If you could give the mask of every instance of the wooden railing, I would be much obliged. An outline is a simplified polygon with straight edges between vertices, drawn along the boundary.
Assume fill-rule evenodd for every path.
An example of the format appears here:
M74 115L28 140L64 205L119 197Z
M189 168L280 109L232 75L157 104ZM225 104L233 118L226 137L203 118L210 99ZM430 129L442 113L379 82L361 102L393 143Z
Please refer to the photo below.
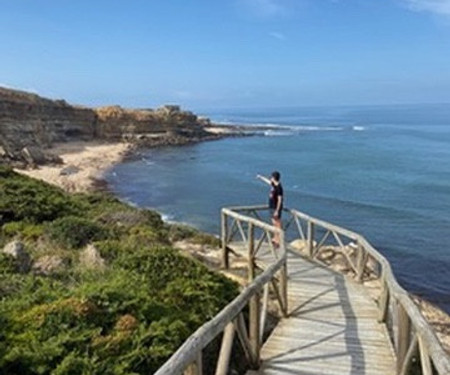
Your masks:
M284 228L280 230L265 223L262 218L268 206L251 206L222 209L222 261L225 268L229 267L231 250L229 244L234 240L245 243L248 251L248 270L249 284L236 299L229 304L214 318L196 331L158 371L155 375L169 375L187 373L194 375L202 375L201 354L204 347L224 331L219 358L215 374L227 374L234 334L237 333L250 367L255 368L259 367L259 353L262 343L262 334L266 319L269 288L271 286L280 308L280 314L284 316L288 313L287 297L286 252L285 239L292 240L289 250L299 251L305 256L343 273L370 288L373 298L378 306L378 321L386 325L397 360L397 374L407 375L415 358L419 358L422 374L429 375L436 373L443 375L450 375L450 359L437 338L432 329L408 294L398 283L387 260L361 235L340 227L312 217L296 210L285 209ZM258 272L255 262L255 258L263 243L267 243L273 255L273 263L266 269ZM272 239L277 233L280 237L280 249L275 249L272 244ZM242 312L247 305L249 309L248 329ZM372 288L375 283L379 288ZM261 305L260 293L263 297Z
M354 232L315 218L296 210L285 209L284 230L286 236L294 240L289 248L301 251L305 256L320 262L336 270L344 273L358 282L362 282L372 289L372 297L378 305L379 312L378 317L379 323L386 324L396 356L398 374L408 374L414 361L419 357L422 374L427 375L433 375L433 369L440 375L450 374L450 358L440 343L434 332L406 291L398 283L386 258L382 255L362 236ZM237 210L248 215L259 217L265 208L260 206L242 208ZM373 284L378 284L378 288L373 288Z
M260 352L263 334L267 319L270 288L276 297L281 315L287 315L287 285L285 240L283 231L260 220L246 216L228 209L222 209L222 238L224 261L228 268L230 251L228 244L233 241L245 244L247 252L248 278L248 284L237 298L230 303L211 320L195 331L164 365L154 375L175 375L180 374L199 375L203 374L202 350L223 332L222 342L219 356L215 368L215 375L227 375L234 338L236 333L250 368L258 369L260 363ZM268 245L274 260L266 270L257 269L255 259L264 242ZM275 248L271 242L275 236L279 236L280 242L280 248ZM248 306L248 323L244 317L244 310Z

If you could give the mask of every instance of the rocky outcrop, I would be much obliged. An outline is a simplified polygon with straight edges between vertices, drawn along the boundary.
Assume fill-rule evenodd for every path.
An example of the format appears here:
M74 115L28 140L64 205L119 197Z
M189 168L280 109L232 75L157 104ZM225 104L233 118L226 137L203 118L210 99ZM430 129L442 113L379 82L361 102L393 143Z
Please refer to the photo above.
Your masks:
M189 111L182 111L179 106L171 106L167 105L155 110L149 109L127 109L117 106L104 107L95 109L97 116L97 134L99 138L112 141L125 140L143 146L148 146L172 144L183 144L189 142L196 141L211 136L211 133L205 131L205 122Z
M15 240L7 244L6 244L2 251L5 254L14 258L16 265L18 271L23 273L29 271L31 264L31 259L29 255L25 250L24 244L19 241Z
M56 142L65 142L83 140L98 140L117 141L124 140L145 146L159 144L180 144L200 140L212 136L204 127L210 123L207 119L199 119L193 112L183 111L177 106L165 106L156 110L148 109L126 109L116 106L97 108L90 108L70 105L63 100L49 100L34 94L0 87L0 161L21 163L29 165L36 165L52 162L59 162L51 155L50 148Z
M97 249L93 244L89 244L80 254L80 258L79 259L80 263L84 268L89 269L94 269L101 270L105 268L105 262Z
M43 162L50 161L45 151L55 142L62 142L74 139L92 139L95 134L96 113L91 109L71 106L61 100L54 101L42 98L37 95L9 89L0 88L0 146L3 150L4 159L23 161L28 164L38 164ZM31 156L39 151L35 150L40 150L42 155L39 155L38 160L33 160Z
M67 259L64 259L56 255L45 255L33 262L32 269L33 273L40 275L44 275L47 276L56 273L61 272L67 267L68 263Z

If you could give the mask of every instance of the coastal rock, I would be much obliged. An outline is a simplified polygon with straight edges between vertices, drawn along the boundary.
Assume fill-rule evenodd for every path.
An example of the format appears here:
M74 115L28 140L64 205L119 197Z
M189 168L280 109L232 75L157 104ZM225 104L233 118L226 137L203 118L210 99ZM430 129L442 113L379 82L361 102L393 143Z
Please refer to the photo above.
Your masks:
M63 100L49 100L34 94L0 87L0 157L3 162L16 165L21 162L34 166L51 162L58 162L47 153L54 143L61 142L101 140L112 141L120 141L124 140L143 146L184 144L214 137L204 127L211 123L205 118L200 119L191 112L182 110L179 106L169 105L156 109L127 109L117 106L113 106L98 108L89 108L70 105Z
M45 255L37 260L33 265L32 269L35 274L45 275L49 275L61 271L65 268L67 261L56 255Z
M40 165L45 163L46 159L44 154L40 148L33 146L27 146L27 147L22 148L21 153L26 162L31 165Z
M294 240L288 245L301 253L305 253L306 255L307 249L307 241L302 239L298 239ZM317 246L317 242L315 241L313 241L313 245L314 247Z
M2 251L3 253L8 255L12 257L16 260L17 267L19 272L23 272L24 273L29 271L31 263L31 259L29 255L25 250L23 243L19 241L12 241L5 246Z
M84 268L91 269L100 269L100 270L105 268L105 262L104 260L95 246L91 244L89 244L80 254L80 263Z
M72 165L69 165L61 170L59 174L63 176L66 176L75 174L79 172L80 170L81 169L77 167Z

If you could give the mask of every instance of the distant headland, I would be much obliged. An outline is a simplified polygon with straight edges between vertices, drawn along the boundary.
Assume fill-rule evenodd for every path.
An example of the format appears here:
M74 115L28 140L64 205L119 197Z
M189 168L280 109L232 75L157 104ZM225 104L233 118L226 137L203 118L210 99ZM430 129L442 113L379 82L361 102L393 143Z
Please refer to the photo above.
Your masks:
M0 87L0 162L11 164L18 167L23 167L31 165L40 165L59 161L50 151L55 144L65 142L90 141L126 142L139 146L176 145L221 137L206 129L211 126L209 119L202 118L189 111L185 111L176 105L166 105L157 109L126 109L119 106L112 106L93 108L71 105L63 100L52 100L41 97L35 94Z

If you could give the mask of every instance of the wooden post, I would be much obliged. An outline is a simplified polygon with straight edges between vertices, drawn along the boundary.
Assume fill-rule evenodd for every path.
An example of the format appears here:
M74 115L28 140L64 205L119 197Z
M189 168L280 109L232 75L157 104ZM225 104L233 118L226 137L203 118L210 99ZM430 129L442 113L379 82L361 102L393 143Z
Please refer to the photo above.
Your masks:
M251 364L252 369L258 369L260 364L260 335L259 337L260 324L259 320L260 316L260 306L259 295L255 294L249 301L249 338L254 360L254 363Z
M233 322L230 322L225 328L220 351L219 358L217 363L215 375L227 375L233 345L233 341L235 332L235 328Z
M283 303L281 304L283 305L282 312L283 317L287 317L288 313L288 286L287 263L287 257L286 255L285 260L285 261L281 269L280 274L280 290L281 298ZM280 242L284 249L286 245L285 242L285 234L283 230L280 234Z
M202 356L202 351L200 350L197 355L195 362L191 363L186 369L183 373L183 375L203 375Z
M222 250L222 266L225 270L229 268L229 255L227 246L228 226L228 220L226 214L223 212L221 212L221 228Z
M424 375L432 375L433 373L430 359L428 350L425 344L423 338L419 336L418 340L419 344L420 357L421 361L422 373Z
M254 224L249 222L248 227L248 282L250 283L254 280L255 276L255 272L254 251Z
M196 372L196 367L195 363L192 363L184 370L183 375L197 375Z
M243 313L240 313L233 324L236 326L236 330L238 334L239 341L241 342L241 345L248 363L250 364L254 362L255 360L251 349L250 340L248 336L247 329L244 318Z
M259 321L260 316L259 309L259 295L255 294L254 296L250 298L249 305L249 338L253 355L254 361L251 365L256 370L259 366L259 350L260 346L259 329L260 324ZM249 221L248 228L248 282L250 283L254 280L255 276L254 247L254 224Z
M246 326L244 316L243 318L243 313L240 313L236 319L234 325L235 323L236 330L238 334L238 337L241 343L241 345L244 351L245 356L249 364L253 363L255 360L253 356L249 339Z
M408 375L410 372L413 358L417 352L418 342L417 335L414 335L413 339L411 341L401 368L400 375Z
M269 291L269 283L268 283L264 285L262 308L260 316L260 340L261 344L262 344L264 333L265 325L267 314L268 307Z
M385 280L383 276L382 283L382 290L379 302L379 304L378 309L379 307L378 316L378 322L381 323L385 323L386 321L388 310L390 297L389 294L389 290Z
M280 272L280 294L282 301L282 313L283 317L287 317L288 313L288 304L287 277L287 263L285 262Z
M307 252L309 257L311 258L313 257L314 245L314 224L310 221L308 221L307 232Z
M397 373L401 372L407 353L409 346L410 334L410 330L411 326L409 317L402 304L397 302L397 315L398 319L397 342Z
M364 248L358 240L357 247L357 262L356 266L357 270L356 281L360 283L361 283L363 278L365 266L367 258L367 256L366 252Z

